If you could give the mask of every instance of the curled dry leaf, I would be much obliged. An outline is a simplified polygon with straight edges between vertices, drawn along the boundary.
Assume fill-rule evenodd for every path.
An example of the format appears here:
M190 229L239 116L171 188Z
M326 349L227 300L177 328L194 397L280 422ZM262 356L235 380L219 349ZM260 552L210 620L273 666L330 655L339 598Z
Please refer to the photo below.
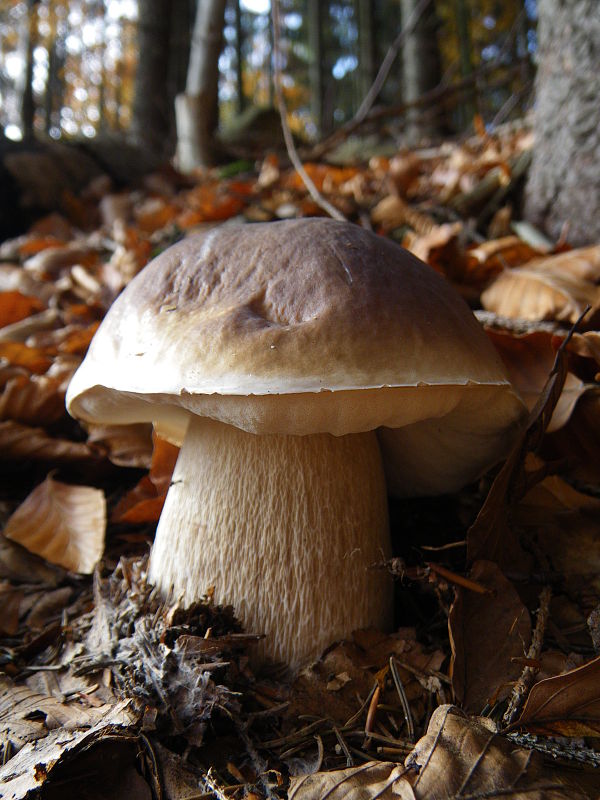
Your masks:
M38 485L12 515L5 526L4 535L52 563L57 564L69 570L86 574L91 573L103 553L106 522L106 505L103 493L99 490L89 487L66 485L48 477L42 484Z
M589 325L600 306L600 289L597 284L600 280L600 246L593 246L531 261L526 266L504 271L482 294L481 301L484 308L506 317L534 320L554 319L572 323L576 322L588 304L593 309L584 322Z
M64 400L65 392L65 380L61 377L54 377L47 375L40 375L12 374L3 385L3 375L9 371L0 367L0 420L10 420L25 425L48 425L61 419L65 414Z
M516 235L511 235L484 242L468 250L466 254L466 278L470 281L482 286L500 274L504 269L524 264L539 256L540 252L529 245Z
M112 517L112 521L122 523L138 524L148 522L157 522L161 513L179 452L179 448L154 435L154 447L149 474L143 478L135 487L122 498L115 508Z
M600 656L569 672L540 681L533 686L521 715L511 728L525 728L530 731L550 735L581 737L585 736L598 737L600 733Z
M77 461L93 458L96 454L87 444L64 439L50 437L42 428L33 428L10 420L0 422L0 461L37 460L57 463Z
M88 443L105 450L110 461L117 466L141 468L149 469L151 465L153 448L152 441L152 425L148 423L134 423L126 425L118 425L108 426L90 424L86 426L88 433Z
M468 711L480 713L486 705L507 697L522 668L517 659L523 656L531 638L531 623L529 614L514 587L493 562L479 561L474 564L469 577L489 589L490 593L484 595L459 588L449 616L449 631L452 650L452 684L457 702Z

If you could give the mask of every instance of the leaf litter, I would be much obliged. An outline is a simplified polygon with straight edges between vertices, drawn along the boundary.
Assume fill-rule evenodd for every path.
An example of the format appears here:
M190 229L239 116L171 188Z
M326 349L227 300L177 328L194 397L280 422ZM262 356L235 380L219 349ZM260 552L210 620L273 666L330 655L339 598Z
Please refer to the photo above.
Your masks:
M28 233L0 245L0 466L5 480L0 505L0 592L3 608L0 638L2 797L65 797L92 790L86 775L97 775L114 797L357 797L594 797L600 781L594 744L600 727L598 676L598 548L600 364L596 315L586 316L581 334L568 331L585 304L598 307L598 247L571 251L563 242L554 245L513 216L510 193L532 146L530 132L509 127L500 133L352 165L306 162L306 170L322 194L347 215L402 243L447 277L475 308L484 303L481 319L532 411L525 437L503 468L453 497L390 505L396 555L388 566L398 580L398 628L392 636L365 630L332 647L293 678L275 665L255 670L251 651L261 632L242 632L231 610L205 602L186 610L160 600L145 582L146 556L177 452L150 438L149 426L83 427L65 415L65 389L109 304L153 254L185 235L235 217L248 221L319 213L297 175L272 154L244 174L199 173L191 182L170 171L148 176L137 188L116 190L107 177L73 200L70 219L55 213L36 223ZM88 513L85 498L96 497L94 515ZM51 564L59 539L64 556ZM501 720L513 703L511 727Z

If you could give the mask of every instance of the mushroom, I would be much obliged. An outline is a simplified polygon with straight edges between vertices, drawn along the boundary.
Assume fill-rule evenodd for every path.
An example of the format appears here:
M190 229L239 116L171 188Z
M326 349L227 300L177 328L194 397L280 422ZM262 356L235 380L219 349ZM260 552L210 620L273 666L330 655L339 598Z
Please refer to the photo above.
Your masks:
M138 274L109 310L67 392L67 407L74 417L103 424L152 421L160 434L182 445L151 553L149 578L162 591L190 604L213 586L216 602L232 604L246 627L267 633L262 653L295 666L320 653L327 644L363 626L389 627L392 622L392 586L387 574L373 567L390 555L386 488L401 496L450 492L471 481L505 454L523 417L524 406L510 385L498 356L466 304L442 277L396 244L349 223L317 218L216 228L171 246Z

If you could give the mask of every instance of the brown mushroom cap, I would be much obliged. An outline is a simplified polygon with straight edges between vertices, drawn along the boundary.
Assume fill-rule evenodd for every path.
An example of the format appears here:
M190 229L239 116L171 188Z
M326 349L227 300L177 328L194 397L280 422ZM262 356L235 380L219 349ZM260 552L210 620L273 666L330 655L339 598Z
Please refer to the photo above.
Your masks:
M349 223L318 218L218 228L175 244L146 266L111 307L68 391L67 402L71 415L100 423L155 421L173 440L182 441L190 412L225 422L252 433L307 434L326 432L341 435L381 428L405 428L429 419L457 418L468 442L478 448L477 431L483 431L489 452L472 455L479 471L507 445L506 431L522 417L523 406L507 380L501 361L465 303L440 275L392 242ZM449 449L455 449L458 441L454 430Z

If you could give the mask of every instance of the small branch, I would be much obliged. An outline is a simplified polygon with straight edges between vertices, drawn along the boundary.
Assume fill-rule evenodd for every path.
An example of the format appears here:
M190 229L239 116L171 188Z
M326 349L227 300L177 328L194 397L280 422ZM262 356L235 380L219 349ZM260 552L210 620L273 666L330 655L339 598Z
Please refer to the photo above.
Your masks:
M532 685L538 671L537 667L526 666L514 687L509 705L503 717L503 725L510 725L517 717ZM539 606L535 628L532 637L532 641L526 656L527 661L537 661L541 653L548 616L551 597L551 587L545 586L540 593Z
M421 0L413 10L405 24L388 50L373 83L362 102L352 121L359 124L365 119L377 97L381 91L389 74L391 68L405 39L412 33L427 8L430 4L432 0Z
M306 171L297 152L287 118L287 109L283 93L281 73L280 26L279 0L273 0L272 5L273 37L273 61L275 93L276 101L281 120L282 130L287 151L290 159L295 169L313 200L328 214L333 218L342 221L347 220L339 210L323 197Z

